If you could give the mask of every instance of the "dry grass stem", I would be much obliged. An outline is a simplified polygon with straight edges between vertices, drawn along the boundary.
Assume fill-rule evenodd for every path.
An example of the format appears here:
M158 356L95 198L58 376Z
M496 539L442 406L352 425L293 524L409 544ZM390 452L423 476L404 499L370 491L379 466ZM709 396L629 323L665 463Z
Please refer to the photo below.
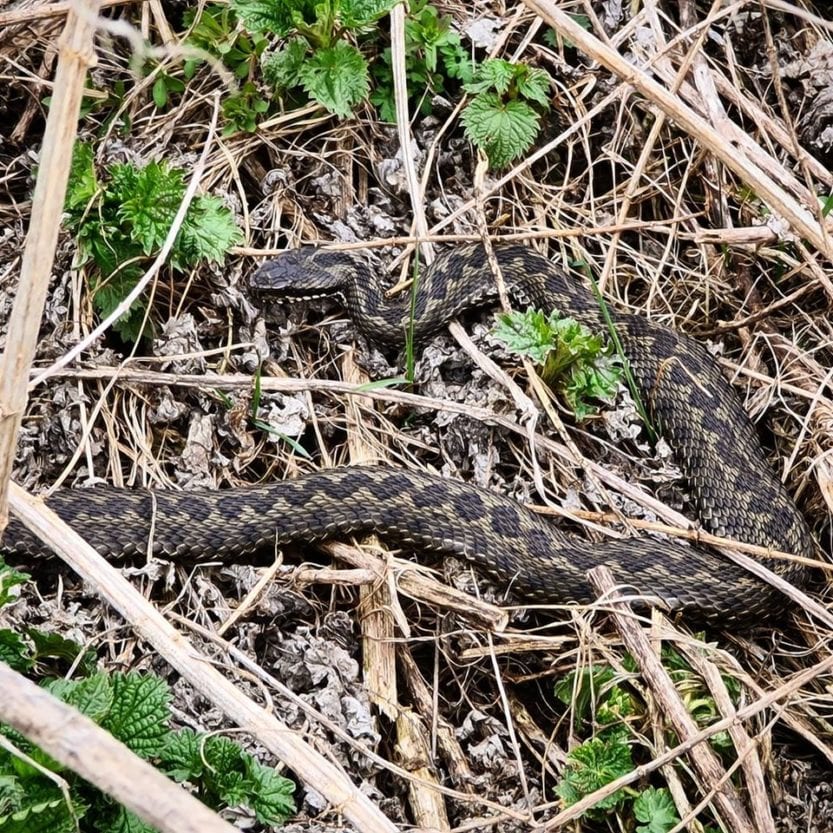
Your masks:
M832 759L833 326L830 322L833 182L833 26L819 5L761 2L558 3L554 1L400 3L365 32L338 31L339 47L357 48L369 62L369 93L348 117L335 117L302 85L278 90L263 73L282 36L238 40L248 25L238 3L174 4L161 0L78 0L0 10L1 112L9 118L0 163L0 443L0 485L15 471L10 503L61 557L25 565L36 581L0 610L0 625L53 630L94 650L103 669L153 670L170 679L176 721L214 733L242 729L241 743L298 782L296 827L316 833L346 824L362 833L417 828L454 831L635 830L636 800L659 789L678 819L671 830L833 830L828 778ZM684 483L671 452L648 437L627 393L583 421L538 378L541 370L494 339L492 309L471 309L413 351L413 381L406 357L357 337L342 298L313 298L294 305L254 291L248 277L262 260L303 245L356 254L377 272L387 296L421 290L419 272L441 252L474 242L485 245L504 310L526 302L507 293L492 250L519 243L545 255L575 283L594 277L611 308L663 324L705 343L760 428L764 453L811 526L818 549L808 557L711 535L707 510L693 523L698 484ZM391 466L461 480L502 493L592 544L638 536L665 546L714 549L782 592L770 621L695 632L690 621L667 621L638 575L624 592L601 573L597 603L535 606L462 560L423 553L386 538L288 545L257 556L171 563L151 557L112 569L29 495L107 483L130 489L238 489L348 464ZM220 198L243 234L224 259L177 271L157 252L129 259L139 277L122 292L86 254L73 217L62 235L59 224L75 129L92 147L99 186L111 181L113 166L161 161L182 171L188 193L166 238L172 244L203 197ZM541 101L532 104L539 133L527 151L499 169L469 140L464 127L477 91L463 81L466 55L523 63L550 73ZM574 804L567 800L584 753L606 755L616 731L634 768L607 783L585 781ZM193 67L194 40L226 27L232 49ZM172 813L189 813L168 784L124 799L144 813L161 812L159 795L175 795ZM116 322L134 297L146 312L145 338L124 339ZM773 559L806 565L813 581L794 588L760 565ZM0 714L41 730L26 687ZM429 68L419 38L434 24L446 40ZM80 754L77 769L94 780L122 767ZM239 102L253 129L227 129ZM114 289L114 305L99 304L101 286ZM81 663L56 672L77 680ZM72 775L53 780L69 796ZM261 98L267 111L245 110Z

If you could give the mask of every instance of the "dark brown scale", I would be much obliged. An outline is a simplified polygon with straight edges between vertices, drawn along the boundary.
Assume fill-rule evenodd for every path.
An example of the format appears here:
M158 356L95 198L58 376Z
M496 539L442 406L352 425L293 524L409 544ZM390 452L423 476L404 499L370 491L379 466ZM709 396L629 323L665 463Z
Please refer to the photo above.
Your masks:
M751 624L773 613L777 592L718 554L654 539L615 540L597 544L560 532L556 527L507 498L471 485L408 470L357 467L329 470L268 486L222 492L154 492L154 538L150 545L152 503L148 492L112 489L58 492L47 502L107 557L118 558L152 552L170 558L230 558L278 544L373 532L397 542L465 557L507 584L514 598L536 604L587 603L593 599L584 575L593 565L608 564L619 581L698 622ZM754 431L737 396L701 344L640 317L613 312L614 322L652 420L660 427L692 489L701 524L713 533L745 542L807 556L813 554L809 530L786 491L767 466ZM297 297L341 293L357 326L370 340L389 345L402 344L409 316L409 299L386 300L364 257L302 248L267 263L252 278L254 288ZM449 319L494 295L490 272L481 247L452 249L422 273L415 314L415 336L420 340L440 330ZM555 307L597 330L603 326L594 298L544 258L524 247L510 246L496 252L509 289L525 303L548 310ZM19 554L37 555L41 546L17 522L11 522L3 547ZM804 582L806 570L790 562L773 559L766 566L794 583Z

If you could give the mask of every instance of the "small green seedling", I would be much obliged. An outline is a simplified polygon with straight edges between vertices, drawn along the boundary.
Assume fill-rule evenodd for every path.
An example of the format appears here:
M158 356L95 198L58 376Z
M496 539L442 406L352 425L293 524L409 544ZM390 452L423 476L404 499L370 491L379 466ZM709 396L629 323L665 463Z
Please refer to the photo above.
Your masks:
M542 379L561 394L577 419L581 420L595 413L597 408L592 401L611 402L615 395L622 375L622 368L611 344L606 344L601 336L592 334L586 327L570 317L562 317L556 310L548 315L538 310L500 314L493 335L504 343L511 352L528 357L539 367Z
M552 79L546 71L523 64L514 64L502 59L492 59L484 62L479 68L473 80L465 85L465 90L475 95L461 116L466 135L473 144L485 152L492 167L503 168L527 151L538 135L540 124L540 111L549 109L549 87Z

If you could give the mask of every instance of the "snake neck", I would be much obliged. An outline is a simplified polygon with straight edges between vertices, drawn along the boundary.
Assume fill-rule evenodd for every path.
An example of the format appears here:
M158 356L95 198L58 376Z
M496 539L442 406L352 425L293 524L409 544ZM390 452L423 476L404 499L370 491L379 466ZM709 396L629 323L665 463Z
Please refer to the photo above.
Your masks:
M342 296L354 323L370 341L388 347L401 347L410 331L415 343L422 343L445 328L449 320L481 306L496 301L498 297L497 281L482 244L459 246L442 254L431 265L414 268L413 288L390 298L379 284L375 271L367 261L351 253L319 252L311 257L320 273L314 280L319 286L329 280L332 290ZM523 246L504 246L495 251L495 259L510 299L519 308L533 307L547 312L564 303L569 303L569 314L595 328L602 323L597 306L589 294L546 259ZM538 263L539 269L529 268Z
M335 294L342 299L357 327L368 340L386 348L403 347L410 333L415 343L421 343L444 329L448 321L470 310L494 301L498 297L497 282L482 244L458 246L443 253L430 266L415 264L413 289L388 297L370 260L358 253L322 250L309 247L288 251L263 265L251 278L252 287L261 292L275 293L290 299L308 299ZM533 307L550 312L556 307L566 306L569 314L594 327L601 323L597 307L588 293L543 257L518 244L497 248L495 255L506 289L514 304L520 308Z

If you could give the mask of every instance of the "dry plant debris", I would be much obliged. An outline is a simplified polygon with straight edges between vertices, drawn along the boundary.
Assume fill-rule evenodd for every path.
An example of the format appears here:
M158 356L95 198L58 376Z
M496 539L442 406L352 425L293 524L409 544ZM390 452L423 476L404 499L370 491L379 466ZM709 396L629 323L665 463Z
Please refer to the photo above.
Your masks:
M311 2L149 2L104 2L77 133L88 149L85 183L57 245L12 476L30 492L109 481L127 487L226 488L297 475L315 468L369 461L429 469L537 504L587 535L662 534L686 505L686 491L661 444L650 444L627 393L582 424L542 392L527 368L492 337L493 312L485 310L414 352L412 386L371 384L403 377L407 360L358 339L337 298L289 305L252 296L245 280L263 256L307 243L366 250L392 286L410 277L414 255L469 240L525 241L575 274L592 274L608 301L706 340L760 426L768 453L809 519L825 564L831 547L833 400L829 210L833 207L833 23L823 3L748 3L412 2L408 10L390 3L325 0L337 23L324 25ZM334 805L323 783L299 782L289 831L405 829L522 831L557 829L643 831L833 830L830 625L827 572L820 568L806 607L787 603L778 621L746 633L692 633L684 623L635 623L619 598L591 609L529 610L463 564L430 562L426 569L375 541L278 552L270 564L130 564L124 574L250 698L267 706L389 819L390 828ZM0 331L6 347L36 178L44 176L42 146L53 72L68 5L22 1L0 11L0 50L6 82L0 90ZM234 729L210 695L179 675L103 601L94 577L82 583L53 559L26 566L37 581L0 609L2 628L53 632L95 651L101 669L157 672L173 686L175 719L183 726L210 732ZM130 319L92 340L88 336L149 267L195 170L204 225L185 214L171 264L158 269ZM93 220L112 230L127 217L116 280L109 276ZM292 779L293 760L274 762L257 732L241 740L247 750ZM268 829L239 807L225 815L246 830ZM486 138L470 128L478 113L495 124ZM83 341L84 351L64 365L59 361ZM0 787L0 833L8 826Z

